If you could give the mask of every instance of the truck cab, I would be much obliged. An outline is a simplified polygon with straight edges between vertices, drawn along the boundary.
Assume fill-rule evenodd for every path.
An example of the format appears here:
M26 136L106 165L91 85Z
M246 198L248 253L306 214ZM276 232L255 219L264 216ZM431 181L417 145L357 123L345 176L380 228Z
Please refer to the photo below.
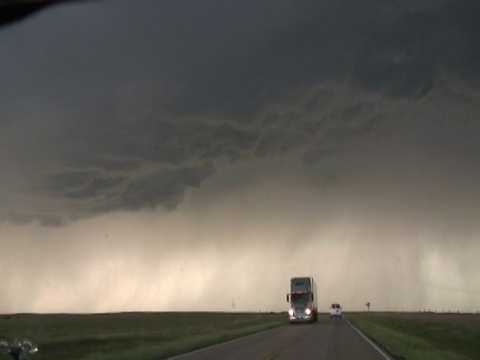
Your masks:
M318 311L316 295L316 286L312 277L299 277L290 279L290 292L287 296L287 300L290 304L290 307L288 311L290 323L301 322L312 322L317 321L318 315Z

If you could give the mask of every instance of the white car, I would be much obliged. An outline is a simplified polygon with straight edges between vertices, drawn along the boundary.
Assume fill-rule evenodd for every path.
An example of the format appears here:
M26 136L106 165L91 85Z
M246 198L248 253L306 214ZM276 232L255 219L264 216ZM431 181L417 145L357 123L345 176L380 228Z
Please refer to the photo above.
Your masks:
M330 306L330 316L331 318L335 317L342 318L342 312L343 308L340 304L336 303L332 303Z

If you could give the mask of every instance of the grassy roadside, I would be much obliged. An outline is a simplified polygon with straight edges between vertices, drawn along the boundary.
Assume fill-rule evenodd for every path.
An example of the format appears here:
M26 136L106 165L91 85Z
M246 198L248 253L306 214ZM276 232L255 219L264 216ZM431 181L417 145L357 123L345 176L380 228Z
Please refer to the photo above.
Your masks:
M125 349L120 352L114 353L113 352L109 355L105 355L93 354L81 359L84 360L120 360L143 359L154 359L161 360L176 355L224 342L275 327L285 323L283 320L281 323L276 322L244 327L237 329L221 330L213 332L209 334L200 335L184 338L180 338L166 342L155 344L147 345L140 348L132 349Z
M51 360L68 358L74 360L91 360L164 359L168 357L275 327L287 323L285 314L231 313L180 313L131 313L76 315L66 314L39 315L25 314L0 316L0 336L14 338L20 335L28 335L39 344L39 352L32 357L33 360ZM9 359L0 355L0 360Z
M398 359L419 360L469 360L480 359L480 314L450 314L428 313L354 313L348 315L348 320L361 331L379 344L390 353L395 355Z

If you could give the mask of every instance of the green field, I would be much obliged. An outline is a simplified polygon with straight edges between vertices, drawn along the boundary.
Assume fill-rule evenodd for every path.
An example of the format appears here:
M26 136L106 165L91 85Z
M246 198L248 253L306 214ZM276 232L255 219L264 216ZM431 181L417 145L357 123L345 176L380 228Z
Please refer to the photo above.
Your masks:
M140 313L89 314L85 315L63 314L17 314L0 316L0 337L15 338L19 336L28 336L35 340L39 347L39 352L32 356L33 360L79 359L90 360L164 359L172 355L192 350L288 323L286 314L260 313L218 313L198 312L192 313L158 312ZM0 355L1 360L11 358Z
M480 359L480 314L439 313L417 312L419 313L358 313L348 314L348 320L356 327L379 344L398 359L419 360L475 360Z
M77 315L71 314L17 314L0 316L0 337L14 338L23 335L33 338L39 345L39 353L35 354L31 359L44 360L68 359L75 360L91 360L164 359L171 356L288 323L286 314L258 313L227 313L203 312L189 313L161 312L140 313L124 313ZM399 359L418 360L470 360L480 359L480 314L400 313L373 313L347 313L348 320L356 327ZM10 359L0 355L0 360Z

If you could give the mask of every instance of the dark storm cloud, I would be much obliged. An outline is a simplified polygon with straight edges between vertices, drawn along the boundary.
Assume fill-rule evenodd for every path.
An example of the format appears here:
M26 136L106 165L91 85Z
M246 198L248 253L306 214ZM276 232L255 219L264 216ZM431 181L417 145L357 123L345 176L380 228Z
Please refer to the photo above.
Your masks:
M2 87L0 105L2 109L0 147L4 158L16 163L22 174L32 177L32 184L22 184L22 191L36 190L33 196L49 197L72 210L68 217L76 218L114 210L135 210L160 206L175 209L188 188L198 186L213 174L213 162L224 158L235 161L297 153L309 163L317 163L376 133L378 126L389 122L387 102L412 100L420 102L430 95L444 72L458 76L474 87L478 87L480 45L479 4L475 1L406 2L402 1L296 1L278 0L229 2L192 0L175 2L157 1L82 3L54 8L7 28L0 33L2 48L10 57L0 59ZM7 218L20 223L36 218L45 224L60 224L54 221L42 220L41 209L27 210L23 207ZM10 214L10 199L2 207L2 213ZM13 186L15 181L9 177L3 187ZM343 83L338 89L329 84Z
M480 36L480 26L477 20L480 13L480 2L472 0L465 1L451 1L447 3L442 12L441 17L438 21L438 30L435 34L436 39L441 45L439 50L439 54L442 64L467 80L474 82L477 87L479 84L480 60L480 44L478 40Z
M213 163L206 162L203 166L197 166L173 168L167 168L135 176L123 177L92 171L65 171L50 175L47 182L48 190L55 196L77 202L86 213L78 213L74 216L88 216L88 212L99 213L104 211L154 209L160 204L173 211L182 199L188 187L197 187L214 172ZM18 221L19 217L11 216L10 220Z
M110 206L107 205L108 210L122 209L131 210L138 210L144 208L148 208L155 209L158 204L162 204L168 209L174 209L182 199L185 193L186 187L198 187L204 179L210 176L214 169L212 163L207 163L201 167L184 167L175 170L163 169L138 179L131 181L123 192L113 200Z
M373 112L376 108L376 104L370 101L361 101L353 105L346 107L342 112L342 117L345 122L350 123L361 117L367 116Z
M402 14L394 13L385 13L373 20L371 26L368 30L365 41L357 56L355 68L353 74L353 83L371 90L379 90L386 89L392 96L420 96L428 93L434 83L439 64L438 60L436 40L433 33L436 27L432 27L436 20L430 12L422 11L415 13L406 12Z
M0 222L4 222L7 221L22 225L26 225L32 222L37 222L43 226L50 227L56 227L61 226L66 224L64 217L59 215L54 215L41 213L37 214L33 213L18 213L12 212L2 215L0 218Z
M127 157L123 158L108 158L96 156L91 153L75 153L69 154L66 148L65 151L61 156L62 162L75 164L77 168L82 169L87 169L91 168L98 169L102 169L109 172L123 172L134 171L138 169L140 165L138 161ZM73 181L73 176L69 178Z
M88 199L104 193L118 186L123 183L124 179L120 177L114 177L104 178L91 176L94 174L82 174L76 171L72 173L63 173L58 176L52 176L52 180L51 185L55 186L54 189L57 190L64 188L63 194L58 194L69 199ZM58 183L61 177L64 180L72 180L63 184L64 186Z

